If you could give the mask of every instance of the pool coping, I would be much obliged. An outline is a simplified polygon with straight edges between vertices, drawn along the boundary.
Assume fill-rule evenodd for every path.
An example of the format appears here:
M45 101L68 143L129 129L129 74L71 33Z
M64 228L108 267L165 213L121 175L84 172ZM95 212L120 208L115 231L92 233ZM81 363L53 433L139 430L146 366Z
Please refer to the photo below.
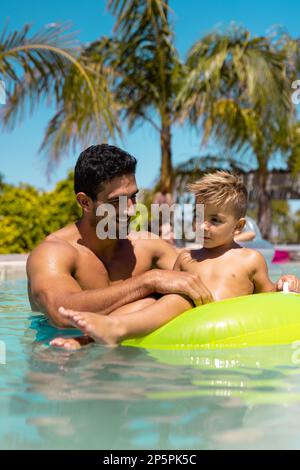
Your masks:
M0 280L15 279L22 278L26 277L26 263L29 253L25 254L16 254L0 255Z

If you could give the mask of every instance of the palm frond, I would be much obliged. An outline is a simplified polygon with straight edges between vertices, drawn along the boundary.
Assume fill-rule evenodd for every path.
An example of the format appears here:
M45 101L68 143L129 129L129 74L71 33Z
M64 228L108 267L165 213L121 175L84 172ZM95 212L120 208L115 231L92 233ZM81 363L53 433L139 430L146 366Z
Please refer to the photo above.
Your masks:
M185 194L188 183L194 182L206 173L212 171L219 169L241 173L246 173L251 169L251 165L245 161L243 162L233 156L233 153L225 152L222 154L213 154L209 153L204 155L191 157L186 161L175 166L174 171L174 185L176 193L181 195Z
M49 162L48 169L51 169L53 164L59 160L61 155L71 146L74 150L78 143L84 146L89 145L91 141L98 141L105 142L110 138L115 138L117 134L122 137L122 132L119 123L119 108L111 90L111 82L113 78L110 68L106 68L102 60L95 61L91 59L90 49L89 54L84 50L79 58L82 64L88 72L90 81L94 89L97 93L98 116L95 116L95 110L93 104L93 99L85 81L77 72L75 67L70 68L67 74L64 78L62 86L59 88L56 101L56 105L57 111L47 127L44 139L42 144L40 150L47 153Z
M190 51L184 69L184 78L175 103L176 108L181 121L188 119L192 125L198 125L204 130L203 143L207 142L209 138L215 138L227 148L239 152L250 148L254 151L259 164L265 165L275 150L284 150L290 123L294 117L294 110L291 105L290 92L290 83L287 67L287 57L283 48L276 47L268 37L250 38L250 34L242 28L233 27L227 32L213 32L196 43Z
M57 25L45 29L29 37L30 27L26 26L20 31L9 33L5 31L1 34L0 47L0 72L7 85L7 93L8 97L6 106L2 108L0 117L3 128L7 130L12 130L17 122L24 118L27 103L31 114L43 99L47 98L49 102L53 101L56 106L56 114L49 124L41 149L46 150L48 156L53 162L57 161L70 142L86 142L88 135L98 139L106 140L108 136L114 137L116 132L120 134L115 104L108 85L109 76L102 68L91 62L74 42L71 35L66 33L67 25Z
M135 29L137 24L143 24L151 22L155 22L161 20L166 23L167 14L170 9L168 4L168 0L108 0L108 9L118 18L114 30L120 32L126 36L130 35L132 30Z

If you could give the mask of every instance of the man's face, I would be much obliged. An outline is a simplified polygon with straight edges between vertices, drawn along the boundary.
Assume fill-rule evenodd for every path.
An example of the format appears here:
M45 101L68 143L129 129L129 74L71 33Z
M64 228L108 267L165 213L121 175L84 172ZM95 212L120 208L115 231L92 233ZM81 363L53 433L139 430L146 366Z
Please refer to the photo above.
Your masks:
M222 207L215 206L214 204L204 204L204 222L195 230L201 230L203 233L203 247L208 248L214 248L232 242L235 235L237 235L242 229L245 223L245 219L243 218L237 219L234 213L233 208L230 204L228 204ZM200 201L195 201L200 204Z
M129 225L131 216L134 215L134 207L136 203L136 197L139 190L137 186L134 173L133 174L118 176L109 182L104 183L102 191L97 194L97 199L94 203L94 222L96 226L105 216L103 215L98 215L101 214L101 206L108 204L110 205L110 217L112 217L116 227L116 233L117 239L121 226L127 229Z

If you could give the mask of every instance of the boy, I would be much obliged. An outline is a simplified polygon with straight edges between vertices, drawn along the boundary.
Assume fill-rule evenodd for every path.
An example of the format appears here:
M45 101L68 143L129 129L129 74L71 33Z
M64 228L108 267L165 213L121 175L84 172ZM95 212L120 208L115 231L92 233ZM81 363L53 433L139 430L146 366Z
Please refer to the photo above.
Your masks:
M184 251L179 254L173 269L179 271L188 271L196 276L200 275L204 283L213 295L215 301L254 293L275 291L281 288L280 281L277 286L269 279L266 262L261 254L254 250L242 247L233 240L242 230L245 224L245 218L247 207L247 191L240 178L224 171L218 171L211 174L207 174L194 184L189 185L189 190L195 194L196 204L204 204L204 225L195 229L203 232L203 248L196 250ZM168 294L157 300L150 298L144 299L122 307L112 312L108 317L88 312L76 312L60 308L60 313L67 318L78 328L95 341L111 345L116 344L126 338L145 335L164 324L193 306L191 300L179 294ZM300 281L295 278L290 279L290 289L300 291ZM55 340L50 344L65 347L63 339ZM69 341L69 349L73 348ZM86 337L87 342L91 341Z

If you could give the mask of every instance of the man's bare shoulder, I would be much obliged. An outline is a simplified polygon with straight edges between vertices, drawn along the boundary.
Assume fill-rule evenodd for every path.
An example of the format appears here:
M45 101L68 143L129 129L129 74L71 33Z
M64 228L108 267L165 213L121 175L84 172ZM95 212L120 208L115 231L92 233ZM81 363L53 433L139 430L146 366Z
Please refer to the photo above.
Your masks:
M57 255L55 254L62 255L64 252L66 256L72 256L76 255L76 248L72 242L78 238L78 231L74 223L66 226L46 236L44 240L32 251L29 257L31 259L44 254Z
M47 267L53 266L58 264L67 268L71 266L76 260L77 255L77 251L74 246L69 243L61 238L53 234L51 234L44 239L37 247L33 249L29 256L27 260L27 272L29 276L35 269L37 265L40 270Z
M59 237L54 234L50 234L31 252L30 257L39 255L43 253L48 253L49 251L52 253L60 253L64 252L68 255L72 254L76 254L76 250L75 247L65 240Z

